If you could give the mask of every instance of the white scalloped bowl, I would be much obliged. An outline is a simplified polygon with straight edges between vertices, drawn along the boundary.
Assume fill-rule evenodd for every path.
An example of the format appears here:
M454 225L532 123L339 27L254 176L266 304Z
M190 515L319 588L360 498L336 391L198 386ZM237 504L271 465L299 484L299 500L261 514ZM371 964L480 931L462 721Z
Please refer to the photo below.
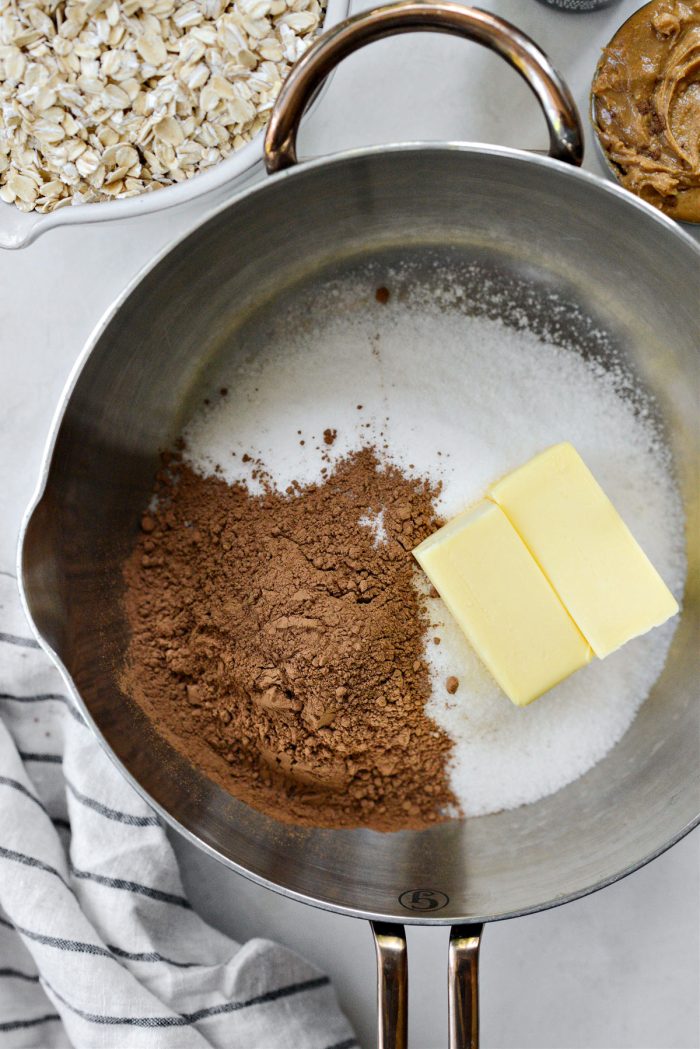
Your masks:
M63 207L50 213L22 212L13 205L0 202L0 248L11 249L26 247L48 230L58 227L131 218L153 213L183 204L227 186L241 188L262 166L263 129L244 146L232 153L216 165L197 174L183 182L155 191L119 200ZM328 0L322 30L327 30L344 19L348 14L349 0Z

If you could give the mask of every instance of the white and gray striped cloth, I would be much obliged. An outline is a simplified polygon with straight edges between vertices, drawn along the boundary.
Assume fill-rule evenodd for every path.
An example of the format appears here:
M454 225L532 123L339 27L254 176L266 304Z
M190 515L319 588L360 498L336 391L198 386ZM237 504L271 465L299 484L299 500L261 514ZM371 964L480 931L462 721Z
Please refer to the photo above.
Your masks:
M258 938L241 946L204 923L184 896L175 857L159 820L105 756L62 686L62 680L32 637L20 607L14 577L0 572L0 1047L106 1047L124 1049L216 1046L232 1049L344 1049L357 1045L327 977L284 947Z

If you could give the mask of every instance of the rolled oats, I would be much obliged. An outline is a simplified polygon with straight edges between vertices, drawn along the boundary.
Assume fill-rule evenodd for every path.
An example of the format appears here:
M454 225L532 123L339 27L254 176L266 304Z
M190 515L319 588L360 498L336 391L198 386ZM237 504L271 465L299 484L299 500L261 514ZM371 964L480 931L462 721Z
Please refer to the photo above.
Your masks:
M129 197L180 182L215 164L251 139L264 125L291 64L301 55L321 25L326 0L64 0L0 0L0 199L25 211L47 212L68 205Z

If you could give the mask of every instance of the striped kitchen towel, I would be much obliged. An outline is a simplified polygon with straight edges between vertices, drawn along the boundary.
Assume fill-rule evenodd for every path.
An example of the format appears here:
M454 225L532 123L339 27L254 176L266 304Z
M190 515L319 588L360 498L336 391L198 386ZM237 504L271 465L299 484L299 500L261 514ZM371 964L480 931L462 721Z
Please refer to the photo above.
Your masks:
M60 676L34 640L22 613L13 576L0 572L0 1046L136 1049L143 1047L225 1047L229 1049L344 1049L357 1045L327 978L287 949L261 938L240 946L199 919L183 893L177 863L161 823L104 754L63 689Z

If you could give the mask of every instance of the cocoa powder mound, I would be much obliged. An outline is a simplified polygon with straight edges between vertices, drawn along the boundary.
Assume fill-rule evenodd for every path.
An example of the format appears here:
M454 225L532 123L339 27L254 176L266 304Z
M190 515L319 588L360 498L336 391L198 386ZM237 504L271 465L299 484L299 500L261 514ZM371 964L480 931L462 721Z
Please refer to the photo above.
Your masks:
M381 464L374 450L366 448L338 463L322 483L252 495L245 486L198 475L176 458L168 457L156 483L157 509L142 518L142 533L125 568L125 607L132 634L121 684L183 755L241 800L285 822L326 827L421 828L452 815L458 809L445 772L452 742L424 713L431 685L423 652L428 620L414 582L413 547L440 525L432 506L437 490L427 482L406 477L395 467ZM265 481L263 464L256 464L256 477Z

